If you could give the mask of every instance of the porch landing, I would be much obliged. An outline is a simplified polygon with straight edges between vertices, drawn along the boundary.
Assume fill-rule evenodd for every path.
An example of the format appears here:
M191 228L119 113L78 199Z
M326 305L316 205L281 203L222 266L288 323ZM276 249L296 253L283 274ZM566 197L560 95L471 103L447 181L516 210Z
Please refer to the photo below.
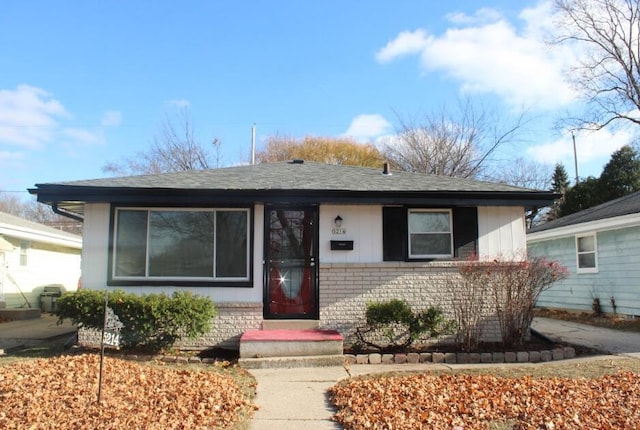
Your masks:
M343 350L343 336L335 330L307 329L274 329L272 330L251 330L244 332L240 339L240 357L239 364L246 368L283 367L323 366L341 365L344 363Z

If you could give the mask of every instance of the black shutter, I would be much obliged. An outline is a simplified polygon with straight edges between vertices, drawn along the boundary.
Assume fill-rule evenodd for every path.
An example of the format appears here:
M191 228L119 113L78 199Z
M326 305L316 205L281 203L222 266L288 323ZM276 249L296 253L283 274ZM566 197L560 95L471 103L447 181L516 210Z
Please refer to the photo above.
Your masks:
M453 209L453 225L454 247L454 257L461 259L467 259L477 251L478 229L478 216L476 207L457 207Z
M407 254L407 210L403 207L383 207L383 261L405 261Z

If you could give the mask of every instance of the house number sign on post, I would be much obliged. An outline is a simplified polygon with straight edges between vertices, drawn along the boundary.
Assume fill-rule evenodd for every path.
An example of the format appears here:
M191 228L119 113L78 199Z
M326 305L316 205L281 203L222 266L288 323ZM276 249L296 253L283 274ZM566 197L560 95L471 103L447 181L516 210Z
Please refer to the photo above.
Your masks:
M108 295L105 291L104 316L104 321L101 339L101 351L99 375L98 392L97 401L99 405L101 401L103 374L104 352L105 346L116 347L120 347L120 332L124 325L110 307L108 307Z
M120 332L124 325L119 319L117 315L113 311L111 308L107 307L106 311L103 346L117 347L116 348L120 346Z

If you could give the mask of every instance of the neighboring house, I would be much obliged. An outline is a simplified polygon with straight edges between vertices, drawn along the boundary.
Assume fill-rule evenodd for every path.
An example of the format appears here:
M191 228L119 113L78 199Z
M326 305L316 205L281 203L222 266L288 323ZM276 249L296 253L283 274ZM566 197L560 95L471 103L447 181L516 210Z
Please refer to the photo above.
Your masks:
M538 301L538 307L559 308L592 312L593 301L597 298L603 312L640 316L640 191L602 204L543 224L530 230L527 235L528 253L539 255L558 261L569 269L570 276L566 279L556 283L548 290L542 293Z
M12 215L0 211L0 301L8 308L39 308L41 295L46 285L60 285L64 291L76 290L80 278L82 243L82 237Z
M84 220L83 289L119 288L138 293L172 292L184 288L212 298L220 311L211 333L192 346L235 344L243 330L260 328L266 320L311 320L323 328L333 328L348 336L362 318L368 301L403 298L416 308L451 304L443 286L455 270L457 261L478 254L483 259L520 252L526 248L524 209L552 204L555 194L487 182L366 168L295 161L166 174L41 184L31 191L43 202Z

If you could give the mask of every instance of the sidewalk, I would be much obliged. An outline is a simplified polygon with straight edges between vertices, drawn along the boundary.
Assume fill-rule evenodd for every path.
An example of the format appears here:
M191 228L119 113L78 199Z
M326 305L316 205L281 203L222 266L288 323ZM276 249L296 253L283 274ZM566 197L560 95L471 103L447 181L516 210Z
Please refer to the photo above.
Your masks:
M640 333L622 331L596 327L565 321L546 318L534 318L532 329L554 341L571 343L597 349L605 353L640 358Z
M329 430L341 429L342 427L330 419L335 412L328 399L327 390L341 380L350 377L344 367L335 367L275 369L255 369L249 371L257 379L257 394L255 403L259 408L256 412L250 426L251 430L286 430L290 429ZM599 349L608 354L619 354L640 359L640 333L631 333L599 328L568 322L544 318L535 318L532 328L541 334L553 340L582 345L590 348ZM505 364L488 365L484 364L457 365L452 364L426 364L376 365L351 365L349 370L352 376L377 373L404 371L430 371L485 366L505 366ZM545 365L543 363L527 364L532 366Z
M0 356L9 351L35 345L49 339L61 336L69 336L69 338L75 333L76 329L69 321L65 321L62 325L57 325L57 317L51 314L42 314L40 318L36 319L19 320L0 323Z

